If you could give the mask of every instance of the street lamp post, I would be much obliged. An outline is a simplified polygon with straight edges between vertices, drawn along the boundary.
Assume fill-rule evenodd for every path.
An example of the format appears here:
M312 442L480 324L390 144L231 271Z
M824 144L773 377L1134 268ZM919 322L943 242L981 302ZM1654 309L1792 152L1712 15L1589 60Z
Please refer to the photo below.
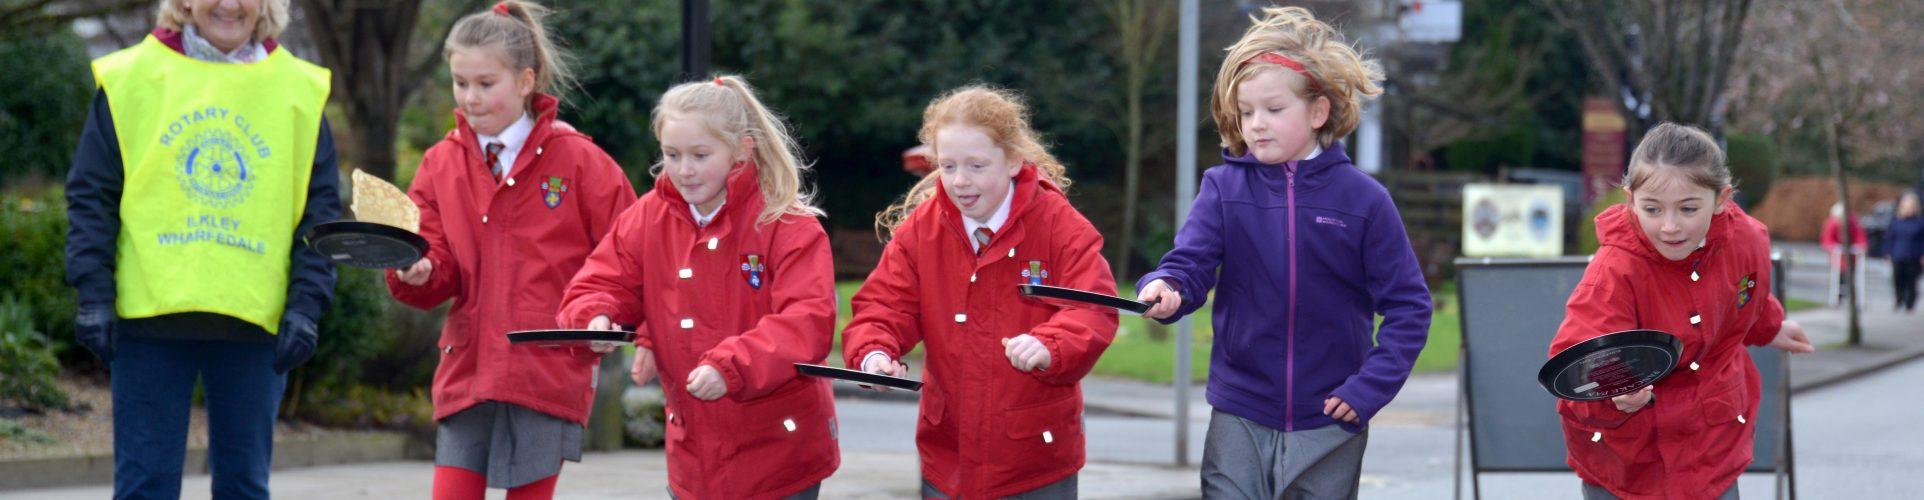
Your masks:
M709 2L705 0L681 0L682 17L681 28L681 81L686 82L706 78L710 71L710 44Z

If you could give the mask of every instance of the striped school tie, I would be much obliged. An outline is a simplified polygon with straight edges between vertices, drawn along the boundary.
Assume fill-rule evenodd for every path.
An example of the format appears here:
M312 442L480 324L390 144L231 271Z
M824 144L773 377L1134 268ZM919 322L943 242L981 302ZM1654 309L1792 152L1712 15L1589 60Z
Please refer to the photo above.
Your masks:
M491 142L485 146L486 160L488 166L497 182L501 181L502 168L499 164L499 153L505 148L504 144L497 142Z

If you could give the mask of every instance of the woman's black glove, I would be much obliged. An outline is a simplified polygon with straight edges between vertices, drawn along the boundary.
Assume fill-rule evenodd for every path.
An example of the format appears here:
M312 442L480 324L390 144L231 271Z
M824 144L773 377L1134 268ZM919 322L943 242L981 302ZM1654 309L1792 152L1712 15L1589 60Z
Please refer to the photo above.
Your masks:
M100 358L104 363L111 364L114 354L117 321L115 309L112 304L82 305L78 310L75 323L76 337L80 344Z
M314 321L298 313L286 313L283 317L276 344L276 355L273 367L277 373L284 374L308 360L312 355L316 344L318 333Z

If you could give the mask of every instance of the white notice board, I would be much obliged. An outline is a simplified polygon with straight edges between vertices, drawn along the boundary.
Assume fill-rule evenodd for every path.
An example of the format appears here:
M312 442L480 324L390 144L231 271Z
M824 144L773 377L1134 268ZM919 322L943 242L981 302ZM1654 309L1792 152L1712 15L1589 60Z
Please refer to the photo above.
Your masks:
M1462 252L1467 257L1549 257L1563 255L1563 189L1555 185L1485 184L1466 184L1463 191Z

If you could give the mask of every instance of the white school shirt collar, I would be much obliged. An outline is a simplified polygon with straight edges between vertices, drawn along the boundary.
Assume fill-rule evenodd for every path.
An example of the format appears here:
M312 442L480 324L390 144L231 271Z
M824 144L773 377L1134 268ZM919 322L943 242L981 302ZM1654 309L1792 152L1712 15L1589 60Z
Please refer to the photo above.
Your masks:
M477 133L477 141L485 154L487 144L494 142L502 143L504 147L501 152L497 154L500 172L498 174L505 177L509 174L519 153L524 146L532 131L532 118L524 111L516 121L511 124L497 135L490 136Z
M997 209L986 222L979 222L965 215L962 217L965 225L965 235L973 250L980 251L980 246L974 238L975 230L982 227L988 227L992 232L999 232L1006 223L1010 214L1013 196L1015 191L1015 182L1011 180L1009 189Z
M704 227L713 221L715 217L726 204L725 198L721 204L717 205L715 210L704 215L696 205L692 203L688 204L689 209L699 227ZM722 195L726 195L725 191Z

